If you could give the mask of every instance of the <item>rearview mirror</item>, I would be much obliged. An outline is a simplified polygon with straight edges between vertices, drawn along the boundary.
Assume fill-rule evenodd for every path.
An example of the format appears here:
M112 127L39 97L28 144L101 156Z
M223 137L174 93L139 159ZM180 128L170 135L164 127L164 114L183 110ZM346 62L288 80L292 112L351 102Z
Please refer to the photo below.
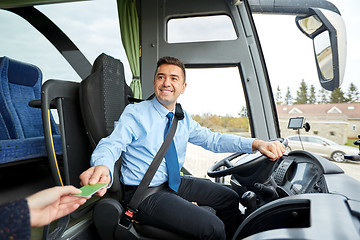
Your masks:
M339 87L343 81L346 59L346 33L344 21L340 15L334 12L327 10L314 8L310 8L310 14L306 16L296 16L296 23L299 29L307 36L313 40L314 52L320 84L324 88L331 91Z

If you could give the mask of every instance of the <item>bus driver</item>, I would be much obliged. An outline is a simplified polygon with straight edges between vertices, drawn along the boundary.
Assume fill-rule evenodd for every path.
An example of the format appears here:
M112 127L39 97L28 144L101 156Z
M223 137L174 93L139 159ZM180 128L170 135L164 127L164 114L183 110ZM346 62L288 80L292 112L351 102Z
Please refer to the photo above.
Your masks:
M239 195L231 189L204 179L200 179L192 177L180 177L180 170L184 163L187 142L193 143L213 152L241 152L250 153L257 150L274 161L282 156L285 151L284 145L277 141L269 142L251 138L245 138L233 135L213 132L194 121L188 113L184 110L184 119L178 122L178 127L173 140L176 149L169 148L168 153L172 151L172 157L165 157L150 183L150 187L160 186L165 183L166 187L143 200L136 213L135 220L150 225L167 229L180 234L201 239L230 239L241 222L242 216L239 210ZM163 57L158 61L153 84L156 97L150 100L128 105L120 116L119 123L111 134L99 142L91 157L91 167L80 175L81 184L110 183L115 163L122 155L121 181L125 188L124 203L128 203L164 140L164 131L169 121L169 115L173 114L178 97L185 91L187 84L185 80L185 65L179 60L172 57ZM199 207L191 202L211 207L216 210L216 215ZM105 195L106 189L102 189L97 195L101 196Z

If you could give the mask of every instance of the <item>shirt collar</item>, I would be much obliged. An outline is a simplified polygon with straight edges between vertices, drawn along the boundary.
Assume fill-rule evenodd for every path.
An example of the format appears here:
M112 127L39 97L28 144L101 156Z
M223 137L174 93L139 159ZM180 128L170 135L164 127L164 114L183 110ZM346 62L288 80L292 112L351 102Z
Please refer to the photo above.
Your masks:
M165 117L166 117L166 116L170 111L162 105L161 104L157 99L155 96L152 100L151 100L156 111L158 112L160 116ZM174 111L172 111L175 115L175 108Z

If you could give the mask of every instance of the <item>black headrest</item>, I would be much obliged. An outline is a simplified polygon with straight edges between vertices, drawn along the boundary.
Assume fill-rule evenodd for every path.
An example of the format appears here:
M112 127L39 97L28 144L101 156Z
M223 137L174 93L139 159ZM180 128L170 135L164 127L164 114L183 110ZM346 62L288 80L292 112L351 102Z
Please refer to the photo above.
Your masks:
M129 102L128 96L133 97L132 89L126 84L123 65L119 60L102 53L95 61L90 75L80 83L80 100L81 110L86 129L92 146L95 147L101 138L108 136L114 130L114 124L119 118L125 107Z

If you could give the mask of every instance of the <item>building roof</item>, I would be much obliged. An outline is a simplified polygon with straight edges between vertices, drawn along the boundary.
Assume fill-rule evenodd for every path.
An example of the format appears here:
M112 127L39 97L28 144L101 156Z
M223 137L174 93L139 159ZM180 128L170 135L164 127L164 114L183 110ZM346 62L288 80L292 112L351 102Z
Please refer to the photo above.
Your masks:
M350 119L355 118L360 118L360 103L331 103L327 104L307 104L285 105L277 105L277 112L279 117L300 116L312 116L316 117L325 116L331 117L329 116L338 117L345 116Z

